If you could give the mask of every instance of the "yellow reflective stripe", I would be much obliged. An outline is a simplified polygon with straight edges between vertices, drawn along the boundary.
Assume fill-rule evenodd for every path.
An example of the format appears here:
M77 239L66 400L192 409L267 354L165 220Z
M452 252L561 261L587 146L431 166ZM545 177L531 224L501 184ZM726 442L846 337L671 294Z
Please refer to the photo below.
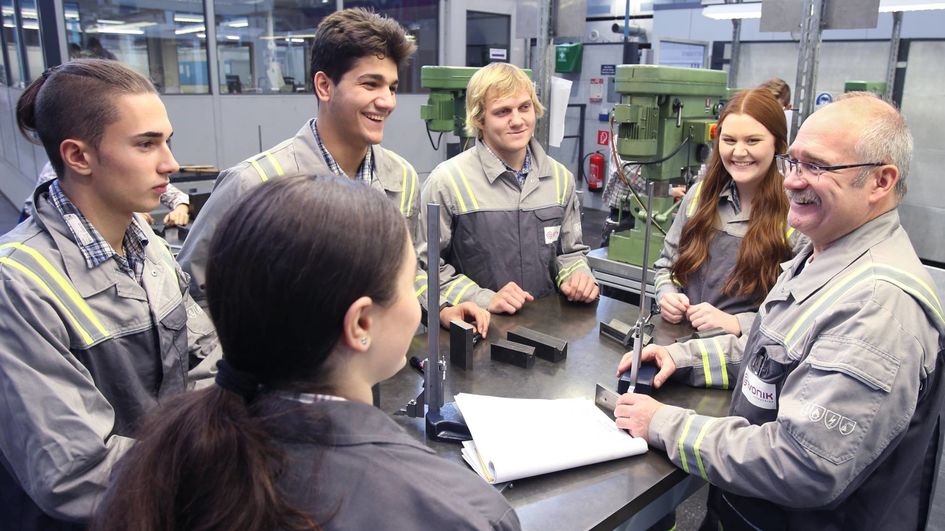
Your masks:
M932 297L932 301L928 300L924 295L913 288L904 284L896 279L881 274L876 276L877 279L887 280L917 298L928 308L932 311L939 320L945 322L938 299L930 290L928 294ZM900 273L909 277L927 290L930 289L921 280L907 273L900 271ZM932 304L933 300L936 304Z
M583 260L577 260L576 262L560 271L556 278L556 280L559 285L572 273L578 268L583 265L586 265Z
M427 285L425 284L419 288L415 293L415 296L418 297L422 295L427 289Z
M478 202L474 194L464 173L461 168L457 164L457 169L459 173L474 209L478 210L479 208Z
M456 286L461 284L464 279L469 280L465 275L461 275L453 282L452 282L449 288L444 295L444 298L449 299L451 293Z
M790 226L786 232L786 239L790 239L792 235L795 231L795 228Z
M705 382L706 380L706 387L712 387L712 374L709 359L709 355L706 346L705 341L701 339L697 339L696 342L700 349L702 356L702 360Z
M660 289L664 285L670 283L670 274L669 272L658 275L655 279L654 286L656 289Z
M715 420L713 419L705 423L705 424L700 431L696 440L693 446L693 450L697 463L700 475L704 480L709 481L701 457L700 446L709 428Z
M259 163L255 159L250 161L251 165L254 167L263 182L267 181L269 178L268 176Z
M557 164L553 164L554 176L556 191L556 199L559 204L561 203L561 190L558 166Z
M687 211L687 216L691 217L695 210L698 204L699 197L701 190L702 181L697 181L693 186L693 193L691 201L688 206Z
M408 185L407 178L408 176L406 167L402 162L398 160L398 162L401 166L402 170L402 185L400 205L400 211L406 218L407 214L407 211L405 211L405 203L407 192Z
M729 378L728 378L726 362L724 356L722 347L717 338L711 338L716 348L718 356L720 363L721 374L722 380L722 389L729 389Z
M33 258L67 295L83 315L88 319L101 335L105 336L109 335L105 328L85 301L72 284L58 271L51 265L47 259L34 249L21 243L9 243L0 245L0 249L9 248L14 248L24 252Z
M447 168L446 173L450 183L454 191L456 197L460 204L460 209L461 213L465 213L468 209L461 193L455 181L455 178Z
M411 186L410 191L408 196L407 213L409 214L412 210L412 203L414 191L418 185L418 177L415 169L411 168L412 178L410 182Z
M678 440L678 447L681 459L682 468L687 474L690 473L685 450L684 443L690 428L696 416L690 415L685 424L682 432Z
M276 171L278 176L284 176L284 172L281 166L276 159L268 150L265 154L270 163Z
M785 344L787 345L812 313L820 310L823 305L829 301L833 300L833 294L839 290L844 288L853 280L870 267L867 265L856 270L830 288L806 311L800 316L794 326L788 332L785 337Z
M27 267L8 257L0 257L0 264L6 264L18 270L27 276L32 280L47 293L69 319L77 330L87 346L91 345L93 342L91 335L79 324L78 320L69 310L65 303L57 297L47 283Z
M566 169L561 163L555 162L555 166L556 180L557 178L559 168L560 166L560 178L562 185L561 194L559 200L559 202L563 207L566 203L568 188L568 181L569 181L567 177L568 173Z
M454 306L459 304L462 297L465 293L467 291L475 284L471 280L470 281L457 295L452 303Z

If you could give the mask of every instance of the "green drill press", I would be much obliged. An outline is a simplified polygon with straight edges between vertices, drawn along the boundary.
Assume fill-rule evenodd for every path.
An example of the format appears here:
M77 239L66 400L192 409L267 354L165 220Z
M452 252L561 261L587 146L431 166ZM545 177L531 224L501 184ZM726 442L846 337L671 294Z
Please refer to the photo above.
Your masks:
M426 122L428 135L434 150L439 150L439 141L433 143L432 132L455 134L460 140L459 144L447 144L447 154L448 158L473 145L471 138L465 131L465 98L468 81L480 67L428 66L422 66L421 71L421 87L431 90L427 103L420 108L420 117ZM529 68L523 71L531 78L533 74Z
M670 195L670 184L675 183L688 183L711 152L711 136L727 92L727 74L722 71L649 65L619 65L616 70L616 90L620 95L620 103L614 106L613 121L618 125L616 150L621 160L620 165L641 165L641 178L653 183L652 218L654 229L651 238L648 268L655 262L678 205ZM608 258L642 267L646 210L638 200L631 200L630 211L637 221L632 229L611 234Z

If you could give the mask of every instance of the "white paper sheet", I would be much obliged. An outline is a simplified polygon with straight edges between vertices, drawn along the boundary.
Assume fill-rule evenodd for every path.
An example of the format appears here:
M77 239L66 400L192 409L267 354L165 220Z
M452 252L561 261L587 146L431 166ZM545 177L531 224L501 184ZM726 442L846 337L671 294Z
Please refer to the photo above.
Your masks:
M571 90L572 81L558 77L552 77L551 82L551 95L546 115L549 120L549 145L555 147L560 147L565 133L565 118Z
M462 452L464 459L477 473L490 483L502 482L640 454L647 450L647 443L642 439L633 437L616 427L615 423L589 400L579 399L546 400L524 399L511 399L458 393L455 398L474 439L465 443Z

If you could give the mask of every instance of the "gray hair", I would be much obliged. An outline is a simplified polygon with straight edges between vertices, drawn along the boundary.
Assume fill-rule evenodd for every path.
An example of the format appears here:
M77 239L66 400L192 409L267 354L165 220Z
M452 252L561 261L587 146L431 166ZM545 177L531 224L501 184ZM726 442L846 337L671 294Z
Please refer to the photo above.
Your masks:
M862 98L870 98L881 105L870 105L864 111L868 115L869 123L862 131L859 139L854 149L857 155L865 162L880 162L896 166L899 171L899 177L895 189L898 200L902 200L907 191L906 179L908 175L913 151L913 138L903 117L895 108L874 94L866 92L852 92L840 96L837 101L841 101ZM866 169L852 182L856 186L862 186L871 169Z

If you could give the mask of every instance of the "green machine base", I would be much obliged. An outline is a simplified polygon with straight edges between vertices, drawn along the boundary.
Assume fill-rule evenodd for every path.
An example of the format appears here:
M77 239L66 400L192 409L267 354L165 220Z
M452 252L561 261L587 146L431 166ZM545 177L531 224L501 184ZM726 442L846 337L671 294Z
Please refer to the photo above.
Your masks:
M608 252L609 259L632 264L642 268L643 261L644 231L635 227L631 229L611 234ZM663 246L664 236L657 231L653 231L650 238L649 261L648 267L652 268L654 263L658 259Z

